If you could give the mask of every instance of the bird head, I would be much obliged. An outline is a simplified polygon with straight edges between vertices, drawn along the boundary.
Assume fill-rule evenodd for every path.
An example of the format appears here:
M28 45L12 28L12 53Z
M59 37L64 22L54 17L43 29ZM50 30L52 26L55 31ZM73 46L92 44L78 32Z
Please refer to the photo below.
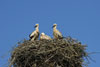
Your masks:
M57 27L57 24L53 24L52 28Z
M35 27L39 27L39 24L36 24L34 27L37 28Z
M41 36L46 34L42 32L41 35Z

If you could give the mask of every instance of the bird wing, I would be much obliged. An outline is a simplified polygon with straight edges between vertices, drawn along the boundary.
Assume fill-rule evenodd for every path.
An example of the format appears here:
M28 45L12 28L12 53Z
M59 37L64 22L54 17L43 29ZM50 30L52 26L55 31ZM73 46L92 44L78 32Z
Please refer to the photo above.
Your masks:
M62 37L61 31L60 33L59 30L56 30L56 34L57 32L58 37Z
M42 39L51 40L51 39L52 38L47 35L44 35L40 36L41 41Z
M35 30L34 32L32 32L29 36L30 38L34 36L36 32Z
M34 35L31 35L30 38L31 41L36 40L37 40L39 36L39 32L35 32Z
M51 39L51 37L47 35L44 36L48 39Z

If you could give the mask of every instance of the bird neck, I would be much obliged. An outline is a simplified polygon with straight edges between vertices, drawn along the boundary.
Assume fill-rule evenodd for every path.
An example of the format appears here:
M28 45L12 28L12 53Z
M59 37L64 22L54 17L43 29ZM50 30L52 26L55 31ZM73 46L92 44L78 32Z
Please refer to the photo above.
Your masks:
M38 32L39 31L39 27L36 27L36 31Z

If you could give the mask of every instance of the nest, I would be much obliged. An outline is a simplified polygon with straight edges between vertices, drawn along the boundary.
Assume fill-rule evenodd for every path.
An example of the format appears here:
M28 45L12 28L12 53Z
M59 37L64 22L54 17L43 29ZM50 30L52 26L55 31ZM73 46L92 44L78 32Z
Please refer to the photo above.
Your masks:
M13 66L14 67L83 67L84 58L83 60L83 58L87 56L87 52L85 51L86 49L86 45L82 45L81 42L80 42L76 40L71 38L72 37L68 37L66 38L55 40L56 39L48 40L39 40L33 41L25 40L21 43L19 43L17 47L14 48L11 54L10 62L9 67Z

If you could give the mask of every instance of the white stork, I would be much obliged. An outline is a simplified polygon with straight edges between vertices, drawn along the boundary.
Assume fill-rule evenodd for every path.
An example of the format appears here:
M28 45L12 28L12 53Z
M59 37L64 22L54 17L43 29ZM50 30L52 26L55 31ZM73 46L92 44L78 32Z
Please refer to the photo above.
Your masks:
M63 37L61 33L62 32L58 32L60 31L55 28L57 28L57 24L53 24L53 35L54 39L62 39Z
M44 40L43 39L47 40L51 40L51 37L47 35L44 34L46 33L41 33L40 38L40 40Z
M39 35L39 24L36 24L35 27L35 31L34 31L29 35L30 39L30 41L33 41L38 39Z

